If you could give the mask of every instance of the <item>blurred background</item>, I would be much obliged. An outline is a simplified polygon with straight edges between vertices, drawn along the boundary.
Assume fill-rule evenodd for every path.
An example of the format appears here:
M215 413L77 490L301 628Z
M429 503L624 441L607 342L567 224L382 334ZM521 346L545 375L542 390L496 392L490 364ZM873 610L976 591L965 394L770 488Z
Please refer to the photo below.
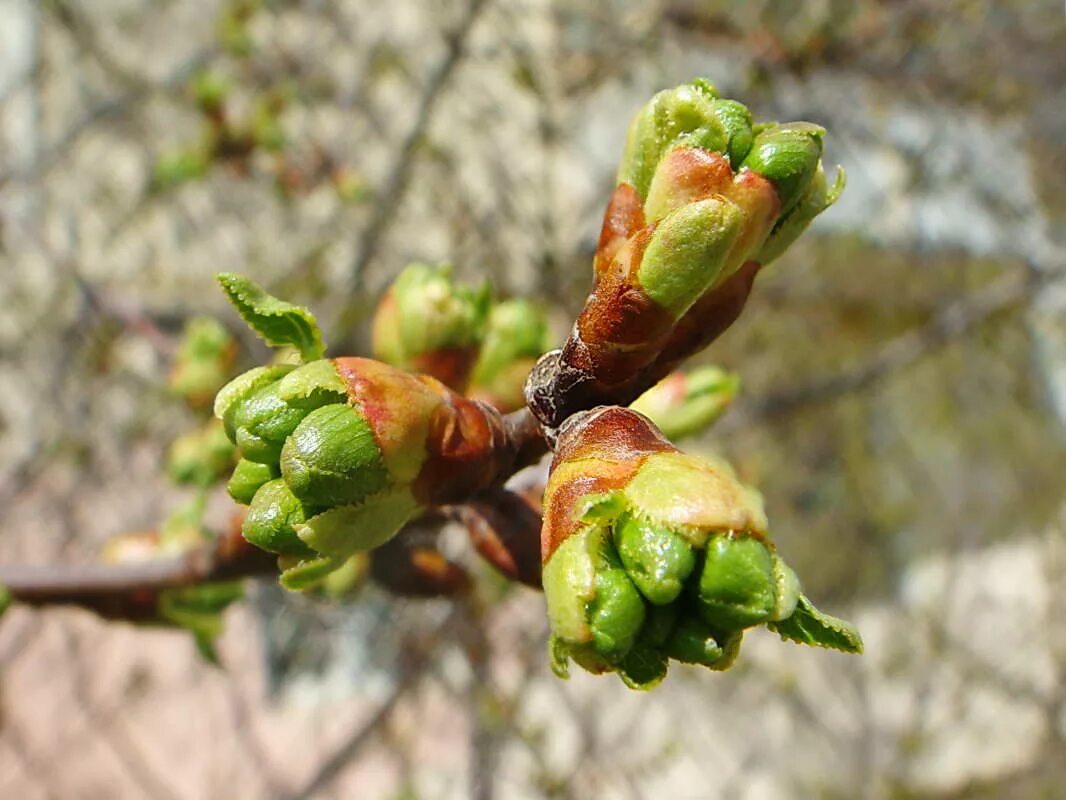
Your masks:
M650 695L580 673L564 683L548 671L542 596L482 574L477 601L399 600L369 586L343 604L287 594L266 579L226 613L217 667L201 659L187 634L106 622L80 610L11 608L0 622L0 796L16 798L855 798L1053 798L1066 792L1066 249L1066 25L1060 0L751 0L445 0L169 1L0 0L0 564L89 563L115 533L153 529L185 496L166 480L167 445L194 422L165 386L184 322L212 314L241 338L240 366L263 360L266 350L244 333L213 281L215 271L237 270L319 313L333 353L365 353L375 297L410 259L450 260L464 279L490 278L498 294L538 297L550 305L560 342L589 285L591 256L629 118L654 91L704 75L763 119L807 119L828 127L825 162L847 168L845 195L760 281L740 323L698 360L740 372L744 388L728 414L693 449L714 448L763 492L777 542L820 607L857 621L868 650L861 658L795 647L762 630L749 635L737 666L725 674L678 668ZM223 520L233 507L222 492L209 498L208 517ZM217 127L221 102L233 130Z

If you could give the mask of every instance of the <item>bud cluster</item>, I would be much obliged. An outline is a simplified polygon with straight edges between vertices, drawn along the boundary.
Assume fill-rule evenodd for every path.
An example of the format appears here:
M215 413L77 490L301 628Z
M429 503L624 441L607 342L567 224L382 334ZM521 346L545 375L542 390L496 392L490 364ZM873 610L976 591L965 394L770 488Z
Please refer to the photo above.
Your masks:
M828 189L821 163L823 128L809 123L755 124L748 109L734 100L721 98L710 82L698 81L656 94L631 123L615 191L606 211L594 263L594 287L563 349L546 355L532 375L526 391L532 410L552 429L572 414L601 403L629 403L683 360L722 333L742 311L758 268L779 256L818 214L834 202L842 186L842 176Z
M233 498L250 506L242 532L251 543L281 556L288 569L282 580L293 589L304 586L341 565L352 553L382 545L411 517L428 506L460 500L493 483L515 457L499 413L454 393L435 378L412 374L369 358L320 359L297 367L282 365L254 369L238 377L219 393L214 410L242 455L228 487Z
M451 266L414 263L402 271L379 302L373 325L373 349L375 358L403 369L432 376L457 392L465 389L476 360L486 328L491 300L490 286L484 282L474 288L453 282Z
M656 94L631 124L617 185L605 215L594 264L594 286L563 348L544 355L549 329L539 308L518 299L493 306L488 287L459 285L448 265L413 264L403 271L381 301L373 326L374 359L330 358L311 312L278 299L237 275L218 277L241 316L271 345L295 348L302 363L260 367L240 375L217 394L214 411L240 458L227 487L235 500L250 505L241 529L247 541L278 556L284 585L295 590L316 586L365 551L375 550L365 561L372 578L402 594L453 594L468 591L468 574L437 551L434 538L444 517L464 523L478 552L510 579L544 587L550 621L553 667L564 676L571 660L593 673L616 672L630 687L647 688L661 681L671 660L725 670L736 658L744 631L761 624L796 642L859 653L862 642L851 625L815 610L769 538L760 496L739 482L728 466L685 455L668 441L697 433L715 421L737 393L738 377L713 367L672 374L676 365L711 342L739 316L759 268L779 256L840 193L842 176L829 188L821 164L823 129L810 123L755 124L748 109L701 80ZM503 489L503 481L549 445L555 450L545 491Z

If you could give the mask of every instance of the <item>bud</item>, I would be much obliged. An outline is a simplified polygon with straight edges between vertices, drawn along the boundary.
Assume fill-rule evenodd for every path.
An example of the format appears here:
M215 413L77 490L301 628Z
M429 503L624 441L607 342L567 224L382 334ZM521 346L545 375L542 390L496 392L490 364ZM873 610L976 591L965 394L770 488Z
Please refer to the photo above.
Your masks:
M512 299L496 304L489 313L486 332L471 378L470 397L488 403L504 413L524 407L523 385L536 359L550 347L550 332L545 314L536 304L520 299Z
M276 554L314 557L315 552L300 539L295 526L305 522L315 511L304 505L292 492L283 479L275 479L264 484L256 491L242 525L242 534L247 541L259 548Z
M241 402L233 417L234 440L244 459L266 464L276 463L280 457L282 445L307 413L306 409L292 406L284 402L278 395L279 383L273 382L256 390Z
M193 317L186 323L175 362L168 380L169 388L193 406L208 406L218 390L230 377L237 350L235 340L221 324L209 317Z
M235 452L233 444L229 440L221 423L216 420L211 420L202 427L180 436L171 443L168 453L167 466L171 479L179 484L189 484L206 488L218 481L235 464Z
M242 407L245 400L257 391L276 382L295 367L289 364L254 368L234 378L217 393L214 403L214 415L223 422L224 428L230 440L236 443L236 427L235 418L238 410Z
M747 107L737 101L728 99L717 99L714 104L714 112L726 133L728 138L724 152L733 168L737 169L749 152L753 142L753 119L751 113Z
M457 391L465 388L478 353L489 310L490 290L487 282L472 288L453 282L451 264L432 265L415 263L409 266L399 275L380 302L373 324L373 352L378 359L410 371L431 375Z
M221 392L215 410L230 422L243 459L230 482L230 493L240 501L255 489L242 532L254 545L288 558L283 583L293 589L316 584L356 552L377 547L390 539L410 518L428 506L461 500L492 484L516 456L500 414L456 394L433 378L420 376L367 358L316 360L291 370L253 371L237 379Z
M250 504L255 494L262 485L279 477L280 471L275 465L261 464L243 459L240 459L234 468L231 476L227 484L227 490L231 497L239 503L246 505Z
M801 593L798 581L767 538L767 524L759 496L738 481L726 465L711 463L679 452L643 415L616 407L603 407L571 417L561 430L545 496L543 537L544 588L552 630L552 654L555 670L565 676L569 658L592 672L617 672L631 687L648 688L663 679L670 659L721 669L730 665L737 654L744 629L760 624L785 624L796 612ZM856 634L849 647L861 648Z
M716 367L701 367L688 372L675 372L647 391L631 404L630 408L650 418L668 439L674 441L700 433L714 423L732 402L739 389L739 376Z
M767 127L756 135L750 151L742 163L741 168L747 168L769 180L775 187L781 202L781 214L787 214L805 193L819 166L825 129L812 123L798 122Z
M777 257L836 196L825 192L819 164L825 130L809 123L755 126L746 106L723 98L704 80L657 93L637 115L630 128L615 190L605 214L594 265L595 285L562 351L546 355L532 372L526 390L527 403L545 426L554 429L571 414L602 403L629 403L672 370L676 364L713 340L737 318L745 303L761 259Z
M717 91L709 82L699 79L694 82L659 92L639 111L630 126L623 155L617 177L617 182L632 185L642 197L646 197L656 168L663 153L679 142L706 150L722 152L729 144L729 134L714 109Z

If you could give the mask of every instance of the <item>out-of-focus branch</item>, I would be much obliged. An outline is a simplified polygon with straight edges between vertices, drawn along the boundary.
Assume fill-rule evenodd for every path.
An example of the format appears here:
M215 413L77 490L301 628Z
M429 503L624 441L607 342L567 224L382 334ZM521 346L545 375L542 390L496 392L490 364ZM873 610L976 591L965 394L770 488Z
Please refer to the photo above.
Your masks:
M176 557L135 563L31 566L27 565L0 565L0 583L16 601L32 606L69 605L88 609L105 618L144 621L158 618L157 603L159 593L164 590L201 584L277 573L276 559L269 554L250 546L238 535L230 535Z
M207 64L216 53L216 48L208 48L194 55L180 65L158 84L148 83L100 103L92 108L80 119L72 125L50 145L46 145L33 163L24 168L14 167L0 172L0 188L11 181L30 182L41 178L70 154L75 143L99 122L120 117L155 90L173 90L183 85L190 77Z
M414 122L404 138L370 218L361 234L349 274L349 285L353 286L358 283L367 266L373 259L408 185L414 162L414 156L429 126L439 99L452 74L462 58L470 31L486 4L486 0L470 0L458 25L446 35L446 53L431 75L422 93Z

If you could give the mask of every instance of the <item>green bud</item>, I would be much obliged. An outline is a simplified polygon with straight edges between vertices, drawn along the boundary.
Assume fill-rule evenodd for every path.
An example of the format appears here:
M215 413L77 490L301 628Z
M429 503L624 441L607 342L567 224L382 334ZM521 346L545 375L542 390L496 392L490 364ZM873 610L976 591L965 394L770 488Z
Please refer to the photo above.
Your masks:
M738 392L740 381L737 375L713 366L698 368L686 373L674 373L646 392L631 404L630 408L647 416L657 425L665 436L673 441L699 434L715 422L729 406Z
M242 526L242 534L247 541L263 550L284 555L314 556L315 552L302 542L297 535L294 525L304 523L311 515L308 509L289 489L283 479L275 479L262 485L254 495Z
M404 269L397 278L384 299L374 320L373 333L373 350L376 358L402 368L413 368L418 358L445 348L465 348L477 346L483 337L491 300L491 291L487 282L474 287L457 284L452 277L453 267L449 264L434 265L415 263Z
M717 535L708 541L699 581L698 598L700 614L707 623L717 630L730 631L755 625L773 618L776 606L774 566L773 555L764 543L756 538L747 536L736 538L726 535Z
M679 608L677 602L666 605L652 605L648 607L645 621L635 644L617 667L619 675L625 684L631 688L643 690L648 690L659 684L668 672L668 654L665 647L677 624Z
M560 544L543 568L543 581L548 613L553 633L561 640L570 643L583 643L591 639L586 611L587 605L594 598L596 589L595 566L590 549L589 540L598 534L593 529L589 528L570 537Z
M237 464L227 484L227 490L231 497L239 503L246 505L250 504L255 494L262 485L279 477L280 472L275 465L262 464L242 459Z
M609 660L617 660L626 654L633 645L645 619L645 604L638 590L625 571L608 536L601 536L595 582L595 595L589 606L589 625L596 651Z
M771 181L775 187L782 205L781 214L787 214L805 193L818 168L822 151L822 140L826 129L810 123L797 122L771 127L760 132L755 138L750 151L741 164Z
M284 402L279 396L279 384L275 382L262 387L244 400L237 408L233 420L236 442L244 459L260 463L271 464L278 462L284 442L308 412L306 408L295 408Z
M686 615L678 623L665 644L665 652L671 658L685 663L709 666L714 664L723 656L723 649L711 629L697 617Z
M169 475L177 484L189 484L206 488L221 478L226 471L232 467L235 459L235 451L222 426L217 420L212 420L202 428L188 433L175 439L169 448L167 466Z
M730 136L715 110L717 92L708 81L698 80L690 84L659 92L638 113L631 124L617 178L618 183L629 183L645 199L657 165L663 154L677 143L724 153Z
M819 163L817 170L808 187L796 205L784 216L777 223L755 259L765 265L779 257L807 228L816 217L836 202L843 190L846 182L846 176L843 168L838 167L832 187L828 187L822 165Z
M472 385L484 385L490 383L499 372L518 359L539 357L551 347L550 332L545 314L539 306L527 300L517 298L498 303L490 311L484 338L472 376Z
M663 605L673 602L681 593L685 581L695 568L696 560L696 551L686 539L664 526L642 520L626 514L615 524L614 531L615 541L619 555L629 576L643 595L654 605Z
M731 249L742 231L744 220L742 211L733 203L721 196L687 204L667 216L656 229L646 249L637 273L639 283L649 297L677 318L683 315L717 279L726 268Z
M751 148L754 137L752 129L753 121L751 113L747 107L737 101L729 99L719 99L714 102L713 111L726 133L728 141L724 152L734 170L738 169Z
M217 393L214 403L214 416L223 421L225 430L231 441L236 441L236 430L234 422L237 411L245 400L260 389L277 381L293 369L292 365L275 365L254 368L234 378Z
M281 473L292 492L305 503L327 507L357 503L385 488L388 481L388 474L371 428L359 410L346 404L331 404L313 410L298 424L285 441L280 458Z
M168 380L170 390L194 404L208 403L230 376L231 365L237 349L234 339L220 323L209 317L193 317L185 325L174 366Z

